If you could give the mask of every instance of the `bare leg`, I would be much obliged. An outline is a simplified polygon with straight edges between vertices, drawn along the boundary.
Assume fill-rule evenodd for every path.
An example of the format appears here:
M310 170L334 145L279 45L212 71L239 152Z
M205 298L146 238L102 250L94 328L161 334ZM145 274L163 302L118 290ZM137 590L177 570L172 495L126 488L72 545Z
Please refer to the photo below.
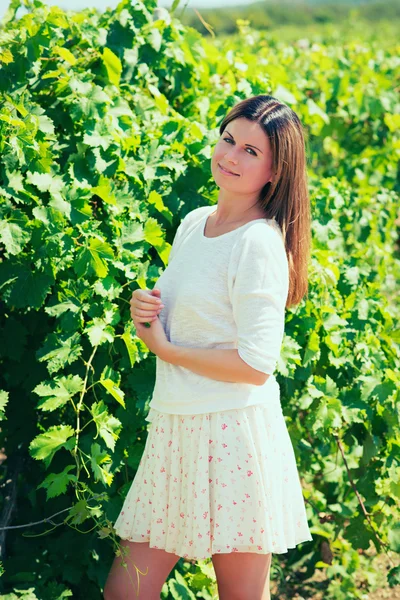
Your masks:
M266 554L260 554L248 552L233 552L235 553L217 554L212 555L212 561L216 575L219 595L219 600L270 600L270 587L269 582L272 557L272 553Z
M104 600L159 600L162 587L171 571L180 558L180 556L165 551L161 549L150 548L149 542L131 542L121 539L120 544L122 555L115 557L104 590Z

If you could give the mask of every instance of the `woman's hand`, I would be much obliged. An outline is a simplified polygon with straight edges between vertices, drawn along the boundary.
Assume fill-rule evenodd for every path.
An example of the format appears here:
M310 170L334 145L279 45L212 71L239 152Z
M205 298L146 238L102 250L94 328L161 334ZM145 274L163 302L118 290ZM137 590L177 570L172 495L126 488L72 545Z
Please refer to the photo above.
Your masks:
M144 289L137 289L132 293L132 297L130 301L131 308L130 313L136 327L138 323L150 323L156 319L161 311L164 307L160 298L159 299L160 290L155 288L152 290Z
M149 350L161 358L166 355L170 343L167 338L160 320L158 316L164 306L158 296L160 291L158 289L148 290L137 289L132 293L130 313L136 328L137 336L144 341Z

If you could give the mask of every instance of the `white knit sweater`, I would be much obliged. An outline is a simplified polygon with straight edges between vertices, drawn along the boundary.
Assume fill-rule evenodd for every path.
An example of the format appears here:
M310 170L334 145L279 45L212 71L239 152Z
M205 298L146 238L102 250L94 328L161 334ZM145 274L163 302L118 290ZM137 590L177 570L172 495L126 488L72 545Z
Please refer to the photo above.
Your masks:
M263 386L246 383L221 381L200 375L186 368L156 358L156 380L150 407L171 414L199 414L226 410L279 401L280 391L274 373L280 354L284 331L285 307L289 286L289 269L282 233L276 221L272 219L256 219L234 230L213 238L204 237L204 230L207 218L215 210L216 206L202 206L188 213L177 229L167 266L154 286L160 289L164 307L159 316L168 340L176 345L194 348L236 348L241 358L253 368L271 375Z

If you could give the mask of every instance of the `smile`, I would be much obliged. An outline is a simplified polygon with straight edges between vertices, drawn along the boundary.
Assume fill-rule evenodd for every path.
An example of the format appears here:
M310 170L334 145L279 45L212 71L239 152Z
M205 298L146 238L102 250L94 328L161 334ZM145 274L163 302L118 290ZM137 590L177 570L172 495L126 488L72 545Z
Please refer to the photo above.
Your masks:
M226 170L218 164L219 170L224 174L230 176L239 176L239 174L237 174L230 172Z

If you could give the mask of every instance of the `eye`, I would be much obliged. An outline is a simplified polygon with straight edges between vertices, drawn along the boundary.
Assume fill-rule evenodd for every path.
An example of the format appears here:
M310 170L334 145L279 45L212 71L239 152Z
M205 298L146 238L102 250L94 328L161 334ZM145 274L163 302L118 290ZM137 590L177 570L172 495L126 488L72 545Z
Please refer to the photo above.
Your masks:
M257 153L254 150L250 148L246 148L246 150L251 150L251 151L255 157L256 155L257 157ZM225 141L228 141L233 142L232 138L226 137L222 139Z

